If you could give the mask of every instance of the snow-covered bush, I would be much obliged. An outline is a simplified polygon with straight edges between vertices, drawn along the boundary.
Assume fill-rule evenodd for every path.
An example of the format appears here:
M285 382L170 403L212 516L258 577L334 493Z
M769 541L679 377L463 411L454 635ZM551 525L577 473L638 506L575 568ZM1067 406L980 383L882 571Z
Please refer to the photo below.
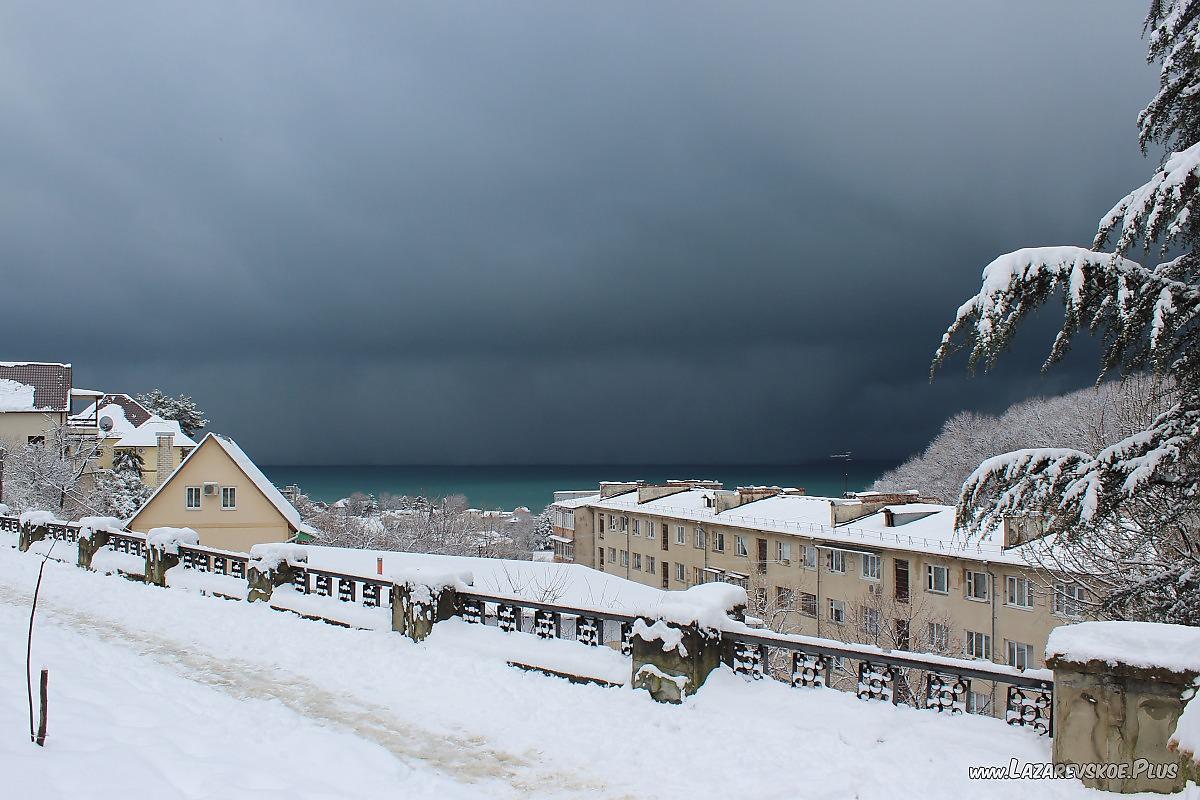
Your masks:
M136 400L153 413L165 419L179 422L181 428L187 436L192 437L207 425L208 421L191 397L183 394L171 397L157 388L148 393L138 395Z

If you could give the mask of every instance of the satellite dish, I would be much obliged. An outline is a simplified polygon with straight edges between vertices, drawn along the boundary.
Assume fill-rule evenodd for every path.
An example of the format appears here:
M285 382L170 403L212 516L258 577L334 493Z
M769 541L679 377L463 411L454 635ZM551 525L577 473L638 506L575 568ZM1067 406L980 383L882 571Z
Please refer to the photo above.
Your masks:
M99 421L99 427L102 431L107 432L112 431L114 424L112 417L106 415L101 417Z

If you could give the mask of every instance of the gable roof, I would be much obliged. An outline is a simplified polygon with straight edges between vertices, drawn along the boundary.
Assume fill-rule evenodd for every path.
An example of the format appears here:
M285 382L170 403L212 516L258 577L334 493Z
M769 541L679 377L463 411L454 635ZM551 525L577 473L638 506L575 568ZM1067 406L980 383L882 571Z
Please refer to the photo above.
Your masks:
M281 515L292 529L298 532L312 533L313 529L303 521L300 514L248 456L231 438L210 432L204 436L200 442L183 460L167 479L160 484L145 502L130 518L127 524L132 522L156 497L162 490L182 473L186 464L203 449L210 440L229 457Z
M0 411L28 411L69 412L72 378L72 368L70 364L35 362L0 362L0 381L4 389L4 402L0 407Z
M114 443L113 447L147 447L158 446L158 434L171 434L173 438L172 445L176 447L196 447L196 442L184 434L179 423L173 420L165 420L154 415L151 419L131 430L124 432L120 439Z
M105 415L106 407L111 414L119 408L124 417L134 428L141 425L152 418L154 414L134 398L127 394L118 394L106 393L87 408L74 416L84 418L91 418Z

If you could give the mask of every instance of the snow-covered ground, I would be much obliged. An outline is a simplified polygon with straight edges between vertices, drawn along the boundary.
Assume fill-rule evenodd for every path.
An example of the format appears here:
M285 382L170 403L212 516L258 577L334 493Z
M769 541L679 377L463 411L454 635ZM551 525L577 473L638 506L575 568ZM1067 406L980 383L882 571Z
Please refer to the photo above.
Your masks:
M1049 760L1050 742L987 717L956 717L859 701L835 690L793 689L771 681L749 683L723 669L682 706L655 705L644 692L579 685L505 666L508 659L620 677L629 663L613 651L450 621L419 646L389 631L357 631L311 622L255 604L221 600L178 589L159 589L50 562L43 584L32 663L50 668L49 738L45 750L28 743L25 689L16 678L0 682L0 769L8 796L50 798L333 798L372 797L441 798L581 797L693 798L1010 797L1017 791L1041 798L1100 798L1070 780L1028 785L968 782L967 765ZM21 675L28 606L40 559L0 545L0 670L11 677Z

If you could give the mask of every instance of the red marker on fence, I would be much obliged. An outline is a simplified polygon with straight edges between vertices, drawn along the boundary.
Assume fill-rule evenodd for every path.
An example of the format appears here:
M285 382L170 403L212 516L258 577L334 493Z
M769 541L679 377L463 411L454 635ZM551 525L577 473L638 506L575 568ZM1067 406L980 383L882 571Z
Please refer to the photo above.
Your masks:
M383 576L383 558L378 556L377 561L377 574Z

